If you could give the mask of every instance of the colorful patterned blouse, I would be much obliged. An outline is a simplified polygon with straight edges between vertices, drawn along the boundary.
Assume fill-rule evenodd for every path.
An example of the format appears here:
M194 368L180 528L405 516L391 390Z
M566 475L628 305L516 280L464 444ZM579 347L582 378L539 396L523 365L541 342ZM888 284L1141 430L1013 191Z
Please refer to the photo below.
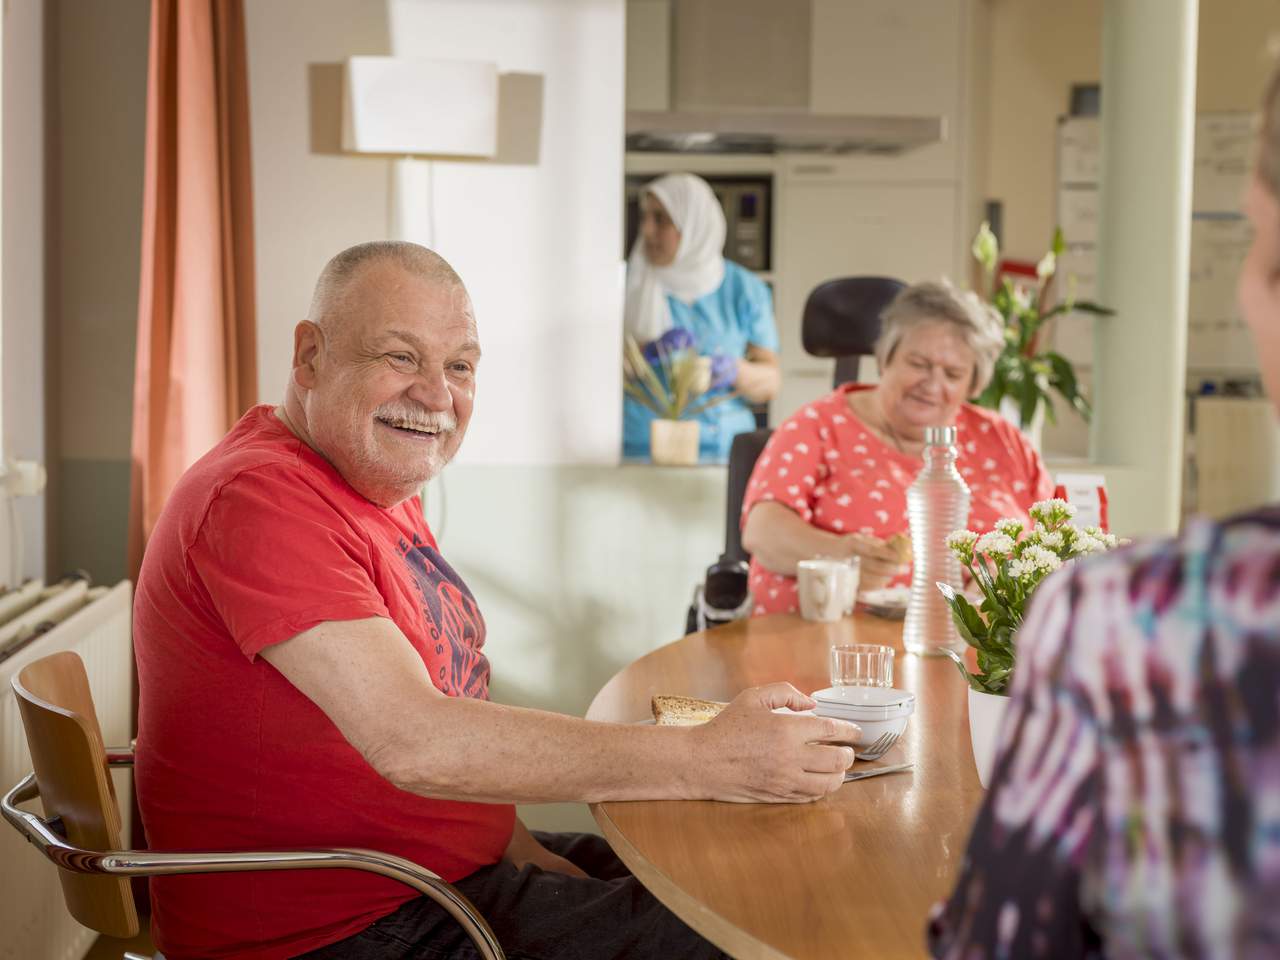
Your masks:
M1139 545L1074 566L1044 583L1019 636L1019 662L990 790L978 814L956 889L931 920L928 935L932 955L951 960L1048 957L1280 957L1280 506L1220 523L1193 521L1179 539Z

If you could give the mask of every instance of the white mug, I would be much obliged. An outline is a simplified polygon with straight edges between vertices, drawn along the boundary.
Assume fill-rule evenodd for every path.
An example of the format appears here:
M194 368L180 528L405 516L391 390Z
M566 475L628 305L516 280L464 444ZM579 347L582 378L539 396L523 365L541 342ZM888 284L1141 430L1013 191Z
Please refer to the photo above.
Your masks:
M851 566L844 561L831 559L814 559L800 562L797 567L797 588L801 615L804 619L825 622L834 622L844 617L847 607L851 607L850 588L856 595L856 582Z
M844 599L844 615L851 615L854 611L856 605L860 582L860 558L855 555L837 562L841 563L842 595Z

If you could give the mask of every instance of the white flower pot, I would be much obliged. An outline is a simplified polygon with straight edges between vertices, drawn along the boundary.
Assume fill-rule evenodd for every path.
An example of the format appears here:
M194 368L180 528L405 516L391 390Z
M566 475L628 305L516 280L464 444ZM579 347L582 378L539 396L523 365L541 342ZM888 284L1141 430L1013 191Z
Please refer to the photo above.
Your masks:
M1000 726L1009 703L1009 697L980 692L968 687L968 704L969 722L972 750L980 782L984 789L988 786L992 771Z
M699 422L695 420L678 420L656 419L650 423L650 446L652 463L660 465L678 465L683 466L694 465L698 462L699 442Z
M1010 396L1006 396L1001 399L998 411L1001 416L1020 430L1035 449L1039 452L1042 448L1042 436L1045 417L1045 404L1042 400L1038 405L1032 421L1029 425L1023 426L1020 421L1020 406L1017 400Z

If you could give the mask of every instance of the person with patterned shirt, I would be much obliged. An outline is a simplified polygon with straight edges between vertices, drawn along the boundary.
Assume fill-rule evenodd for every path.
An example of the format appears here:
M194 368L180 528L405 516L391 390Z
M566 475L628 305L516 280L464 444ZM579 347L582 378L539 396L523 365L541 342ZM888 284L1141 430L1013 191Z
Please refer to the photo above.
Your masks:
M722 957L646 891L597 836L530 833L515 815L516 802L699 798L733 801L805 802L838 790L852 760L853 724L812 716L779 716L774 707L812 708L815 702L783 683L743 691L717 718L697 728L608 724L492 703L481 605L439 549L424 519L418 490L447 464L461 444L472 413L480 351L472 304L457 274L437 255L412 243L380 242L355 246L332 259L320 275L308 319L296 325L291 380L282 405L253 407L177 484L148 543L135 597L134 632L140 691L136 786L149 841L156 850L366 847L414 860L453 883L486 917L509 956L551 958ZM152 935L167 958L342 959L474 956L461 928L435 902L374 874L338 870L154 878Z
M1177 539L1145 543L1073 565L1040 585L1018 637L1018 664L1000 737L990 789L978 813L955 890L929 922L930 953L944 960L993 960L1004 957L1280 957L1280 555L1280 507L1273 505L1220 522L1192 520ZM1266 391L1280 409L1280 69L1266 92L1259 157L1245 203L1255 234L1238 282L1239 303L1254 338Z
M814 557L860 557L863 590L907 580L909 571L885 540L907 531L906 491L923 465L924 429L931 426L957 426L957 467L971 490L970 525L989 526L1002 516L1026 519L1031 504L1052 495L1053 483L1036 450L1019 431L1000 416L964 401L985 389L1004 344L1002 323L989 306L942 283L921 283L902 290L883 314L883 331L875 349L881 376L877 385L846 384L801 409L777 429L755 465L745 493L741 518L743 547L752 555L748 580L755 614L796 611L796 564Z

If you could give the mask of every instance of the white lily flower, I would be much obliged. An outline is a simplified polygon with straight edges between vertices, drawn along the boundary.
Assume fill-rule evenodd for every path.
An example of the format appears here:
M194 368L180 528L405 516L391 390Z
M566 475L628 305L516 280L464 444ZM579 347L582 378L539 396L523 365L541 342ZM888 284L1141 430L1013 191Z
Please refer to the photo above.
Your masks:
M1043 280L1053 275L1056 271L1056 254L1051 250L1040 260L1036 267L1036 273L1038 278Z
M994 272L999 254L998 242L987 221L983 221L973 242L971 250L973 255L989 274Z

